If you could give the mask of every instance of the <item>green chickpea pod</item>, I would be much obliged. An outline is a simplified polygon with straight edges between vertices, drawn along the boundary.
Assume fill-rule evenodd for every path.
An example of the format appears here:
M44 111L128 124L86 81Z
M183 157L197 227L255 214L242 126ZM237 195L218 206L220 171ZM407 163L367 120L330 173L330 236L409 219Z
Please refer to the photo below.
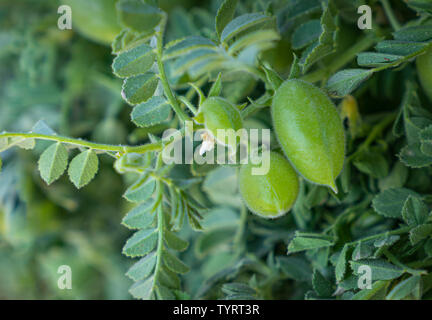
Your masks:
M272 106L272 113L274 128L281 147L294 168L306 179L314 183L328 186L337 192L335 180L342 170L344 162L345 146L344 129L339 115L335 106L326 94L312 84L301 80L294 79L285 81L278 89L273 99Z

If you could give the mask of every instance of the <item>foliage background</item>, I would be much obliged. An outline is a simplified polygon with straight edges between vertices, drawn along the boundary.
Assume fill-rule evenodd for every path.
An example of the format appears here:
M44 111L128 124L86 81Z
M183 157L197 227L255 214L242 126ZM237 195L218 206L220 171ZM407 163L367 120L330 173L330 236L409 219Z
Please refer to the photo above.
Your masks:
M353 111L342 114L347 130L348 160L337 184L343 192L336 196L323 187L303 183L299 200L293 210L283 218L271 221L261 219L247 212L237 192L236 167L221 167L210 171L200 184L188 191L209 208L202 222L204 232L196 232L187 226L179 234L190 242L189 248L179 256L192 269L182 278L182 291L176 291L176 298L352 299L389 298L429 299L432 295L432 278L429 273L432 265L432 246L430 222L432 154L421 154L419 145L432 142L427 130L432 123L430 103L419 84L414 60L403 57L389 65L368 54L357 60L357 53L374 51L374 46L385 39L393 39L394 19L404 26L429 25L432 8L427 1L392 1L389 10L387 1L356 1L330 0L338 26L329 50L323 48L316 61L303 68L303 78L329 90L341 110ZM39 142L33 150L9 149L2 153L3 166L0 178L0 299L128 299L131 281L124 275L133 262L121 254L125 241L132 233L120 224L124 215L132 207L121 196L134 177L116 174L109 157L100 157L99 173L91 184L77 192L65 175L50 188L41 180L37 171L37 160L45 146ZM93 41L75 31L60 31L57 26L59 2L52 0L0 0L0 127L2 131L27 132L41 119L58 133L102 143L135 145L147 142L149 133L157 135L174 122L168 122L148 128L137 128L130 120L130 108L121 97L122 81L113 75L111 67L114 56L109 46ZM292 52L305 58L305 46L292 38L298 26L324 16L320 1L239 1L236 13L265 12L277 18L277 29L281 37L272 48L256 52L259 60L252 63L267 66L284 79L288 77L293 63ZM193 35L214 37L214 19L222 1L161 1L160 5L169 15L165 42ZM239 78L224 78L222 95L238 105L271 94L271 71L267 71L267 85L250 74L242 73ZM370 265L376 273L373 290L360 292L356 287L355 267L358 263ZM365 2L374 9L374 30L367 32L358 30L356 9ZM57 290L57 267L64 264L71 265L73 272L73 290ZM215 76L205 81L185 72L183 80L169 75L179 92L186 93L185 83L192 80L207 93ZM249 127L272 127L269 113L263 104L247 121ZM361 117L351 109L344 109L341 97L351 92L358 103ZM344 68L359 68L359 66L377 69L363 69L348 80L343 75L334 76ZM190 175L190 167L177 166L173 174L180 176ZM422 221L411 222L410 216L423 215ZM432 36L428 38L412 40L428 44ZM415 53L413 43L405 48Z

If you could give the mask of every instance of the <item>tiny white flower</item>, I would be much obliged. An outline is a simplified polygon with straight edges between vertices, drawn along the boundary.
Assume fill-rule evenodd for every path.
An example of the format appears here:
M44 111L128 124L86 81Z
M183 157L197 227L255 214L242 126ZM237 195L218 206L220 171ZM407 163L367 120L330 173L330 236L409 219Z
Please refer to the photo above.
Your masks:
M201 134L201 137L203 142L201 145L199 152L200 155L202 156L205 152L213 150L215 142L215 141L212 135L207 132Z

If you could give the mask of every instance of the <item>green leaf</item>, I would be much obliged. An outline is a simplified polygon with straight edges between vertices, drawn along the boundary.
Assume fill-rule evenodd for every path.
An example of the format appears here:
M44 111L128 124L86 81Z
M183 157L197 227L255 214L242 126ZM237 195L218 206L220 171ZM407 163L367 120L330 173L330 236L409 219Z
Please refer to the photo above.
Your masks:
M119 15L119 19L122 24L126 27L138 32L143 32L152 29L158 25L162 18L163 14L161 10L142 1L138 0L120 0L117 4L117 8Z
M332 246L334 243L327 237L319 235L302 235L301 233L297 232L293 240L289 243L288 248L288 254L301 251L320 248Z
M260 13L251 13L249 14L245 14L237 17L226 25L221 34L220 38L221 42L227 42L237 35L249 28L256 26L265 22L268 22L274 18L267 16Z
M154 205L153 201L148 201L138 205L126 214L122 221L122 224L131 229L142 229L150 227L153 222L154 222L155 218L154 212L152 212Z
M338 97L342 97L348 95L357 88L366 80L372 75L373 71L366 69L345 69L334 74L328 81L326 87L329 92L332 96Z
M221 73L219 73L217 78L212 85L209 91L208 96L209 97L213 97L220 96L222 90L222 86Z
M366 151L361 153L353 159L353 165L360 171L375 178L382 178L386 177L389 173L389 165L386 159L383 155L378 153L371 150Z
M403 188L391 188L385 190L376 196L373 200L372 204L375 211L381 215L391 218L402 218L402 211L406 201L409 196L420 197L417 193L409 189Z
M68 163L68 154L67 150L62 143L58 142L58 143L53 144L44 151L41 155L38 162L38 167L42 178L48 185L56 180L63 174L67 167Z
M420 199L418 197L414 197L410 195L406 200L403 207L402 215L404 220L408 225L413 226L417 226L425 223L427 219L429 213L428 208L424 202Z
M386 298L386 300L401 300L414 293L415 296L420 296L419 291L421 292L421 277L419 276L412 276L397 284L388 294Z
M379 42L376 46L376 50L381 53L390 54L394 55L405 56L419 52L425 49L428 45L427 43L417 42L393 41L395 40L386 40Z
M421 150L421 143L417 143L405 146L398 155L401 162L405 165L412 168L419 168L426 167L432 165L432 157L424 154Z
M334 290L331 282L324 277L318 270L315 270L313 274L312 281L312 285L315 291L319 296L324 297L331 297L333 293Z
M12 146L18 146L18 147L26 150L30 150L34 148L35 146L35 139L31 138L15 137L11 137L9 140L9 142L7 148L11 147Z
M335 17L332 15L330 6L323 3L325 7L321 16L320 23L322 31L317 41L308 46L303 52L300 62L303 72L306 72L312 65L326 56L336 51L336 44L335 39L337 38L338 30Z
M158 234L156 229L144 229L137 232L130 238L128 240L123 248L123 254L131 257L142 256L146 255L150 252L154 250L156 246L158 238Z
M139 127L149 127L158 124L167 120L170 114L171 108L167 101L163 97L159 96L154 96L145 102L135 106L131 114L132 121Z
M180 238L174 233L170 231L166 230L168 231L165 231L164 236L165 241L168 247L177 251L182 251L186 250L189 244L188 242Z
M268 47L272 47L272 42L280 39L279 34L274 30L270 29L266 29L262 30L261 29L249 32L245 36L239 37L235 40L234 40L227 50L230 55L234 55L239 52L246 52L246 49L251 47L258 48L261 50L265 50Z
M350 265L352 270L353 270L354 274L358 275L359 268L363 266L367 266L371 268L371 275L373 281L378 280L389 280L394 279L400 277L404 273L403 269L381 259L364 259L362 260L354 261L350 261Z
M145 74L125 79L123 84L122 91L122 96L129 104L134 105L145 102L151 97L152 97L157 87L159 81L155 73L146 73Z
M238 1L239 0L225 0L221 5L218 10L216 15L215 26L217 35L220 40L222 32L228 23L233 19Z
M216 51L217 49L216 45L209 39L204 37L198 36L190 36L181 40L170 46L165 49L163 59L170 59L178 57L199 49L210 49Z
M362 52L357 55L357 62L359 66L366 67L377 67L385 65L399 60L405 57L402 56L384 53L368 52Z
M321 4L319 0L293 0L288 2L287 3L287 4L283 11L286 15L286 19L289 20L293 20L311 14L319 12L321 9Z
M165 250L164 249L162 256L163 261L165 266L170 270L173 272L183 274L187 273L189 271L189 267L182 262L177 257Z
M296 50L300 49L318 40L322 32L320 20L316 19L313 19L297 27L292 36L291 40L293 49Z
M152 196L156 186L156 182L153 178L149 178L145 176L140 179L135 183L129 187L123 195L128 201L138 203L145 201Z
M130 294L135 298L139 299L148 300L155 294L153 294L154 282L154 277L152 276L145 280L143 280L139 281L134 284L133 284L129 290Z
M144 279L148 277L153 271L155 267L157 261L157 257L156 252L152 252L142 258L129 269L126 274L128 277L135 281L139 281Z
M410 230L409 236L411 244L414 245L423 240L431 237L432 233L432 224L425 224L417 226Z
M367 258L371 256L373 252L373 246L370 244L369 243L367 244L362 241L359 241L354 250L352 255L352 259L355 261L361 260Z
M337 282L338 282L342 281L344 277L346 272L347 256L349 247L345 244L340 253L336 263L335 270L335 274Z
M155 54L152 48L146 44L142 44L132 49L121 53L114 59L112 67L114 74L119 77L123 78L140 75L148 71L152 66L155 60Z
M89 150L83 152L74 157L70 163L68 171L69 177L70 179L77 188L80 188L88 184L95 176L98 170L99 161L97 156L93 150L89 149Z
M389 281L377 281L372 284L372 288L370 289L364 289L355 294L352 298L352 300L383 300L385 297L386 292L388 287L390 283Z
M432 25L422 25L420 26L415 26L407 27L400 29L397 31L393 33L394 39L400 41L406 41L421 42L426 41L432 39Z
M288 278L293 279L297 281L310 281L312 272L309 262L307 262L303 259L296 257L282 257L284 256L275 258L280 269Z

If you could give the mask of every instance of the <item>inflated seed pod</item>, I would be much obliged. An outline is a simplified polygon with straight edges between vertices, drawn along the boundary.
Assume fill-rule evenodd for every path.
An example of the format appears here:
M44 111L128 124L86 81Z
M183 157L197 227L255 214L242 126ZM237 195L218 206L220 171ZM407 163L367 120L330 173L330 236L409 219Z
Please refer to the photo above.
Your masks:
M298 195L299 189L298 177L295 171L284 156L275 152L270 152L270 163L268 172L264 174L257 174L252 170L258 166L250 162L241 166L239 174L239 188L241 195L250 211L264 218L276 218L281 216L288 212L294 203Z
M345 150L344 131L342 122L335 106L326 94L312 84L301 80L294 79L285 81L278 89L273 99L272 106L272 115L275 133L284 152L296 170L306 179L314 183L328 186L337 192L335 180L343 168Z
M423 88L430 100L431 102L432 100L432 48L431 48L424 54L418 57L416 62L417 66L418 75Z
M239 141L239 139L233 133L242 128L243 128L243 121L239 109L233 105L226 99L219 97L209 97L201 104L197 117L195 118L198 123L203 123L205 127L217 142L223 145L227 145L231 150L235 150ZM218 129L225 130L233 129L233 132L225 131L226 135L226 139L222 140L218 139ZM232 135L234 135L231 139L227 138Z

